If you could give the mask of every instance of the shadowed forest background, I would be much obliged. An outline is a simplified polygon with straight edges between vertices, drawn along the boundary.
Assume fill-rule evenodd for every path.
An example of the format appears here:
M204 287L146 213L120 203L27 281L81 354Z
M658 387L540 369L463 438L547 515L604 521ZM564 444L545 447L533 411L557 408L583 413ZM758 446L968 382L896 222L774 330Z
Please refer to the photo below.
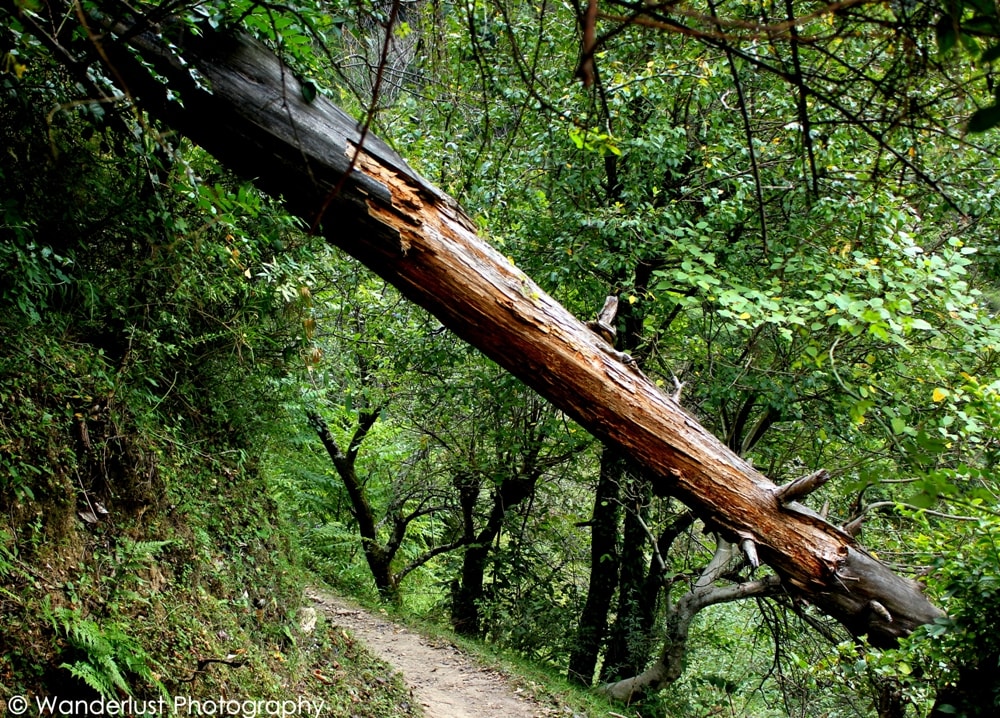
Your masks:
M306 633L299 619L303 583L321 582L509 651L600 696L620 716L994 716L1000 702L1000 502L998 492L1000 294L998 94L991 63L1000 57L1000 15L994 2L747 2L663 3L444 2L48 4L0 1L0 510L0 699L70 685L80 696L160 695L177 692L338 695L331 715L410 715L401 686L383 682L346 636L328 627ZM266 43L296 76L305 104L328 97L468 211L484 239L582 320L594 319L610 295L620 304L608 339L728 447L780 485L823 470L828 480L802 500L900 575L916 579L945 614L893 647L873 647L780 585L770 570L677 499L654 489L653 476L621 451L608 448L360 264L327 244L310 226L171 127L145 112L117 70L114 52L132 53L162 79L164 104L183 102L172 75L128 42L147 35L184 56L186 38L238 30ZM212 90L197 68L181 67L193 87Z

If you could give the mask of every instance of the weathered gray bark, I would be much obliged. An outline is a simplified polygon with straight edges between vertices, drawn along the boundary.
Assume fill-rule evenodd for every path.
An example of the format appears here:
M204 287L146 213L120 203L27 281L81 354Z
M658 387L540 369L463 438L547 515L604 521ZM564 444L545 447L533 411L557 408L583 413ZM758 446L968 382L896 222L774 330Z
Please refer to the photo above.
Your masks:
M884 646L940 614L915 583L897 576L862 549L850 536L797 504L781 502L776 486L727 448L507 259L478 238L475 225L455 202L419 176L386 144L370 136L362 142L356 122L322 97L307 103L293 73L262 45L245 37L212 32L167 42L140 27L135 30L103 20L108 30L95 57L110 65L107 74L150 113L185 134L236 171L254 178L265 191L284 198L290 209L321 230L329 240L366 264L440 319L443 324L531 386L601 439L618 447L656 474L655 491L681 499L725 538L752 547L778 574L786 591L802 595L857 634L868 634L873 644ZM28 23L29 30L68 55L69 40ZM68 33L77 15L48 5L60 21L50 24ZM160 72L166 83L150 75L149 66Z
M677 680L683 673L691 624L700 611L712 605L744 599L749 597L773 594L779 587L778 577L772 574L757 580L722 586L715 585L734 555L733 546L720 538L716 554L692 589L679 598L673 605L668 606L663 649L658 659L644 671L632 677L606 684L601 688L602 692L618 701L629 703L646 693L658 690Z

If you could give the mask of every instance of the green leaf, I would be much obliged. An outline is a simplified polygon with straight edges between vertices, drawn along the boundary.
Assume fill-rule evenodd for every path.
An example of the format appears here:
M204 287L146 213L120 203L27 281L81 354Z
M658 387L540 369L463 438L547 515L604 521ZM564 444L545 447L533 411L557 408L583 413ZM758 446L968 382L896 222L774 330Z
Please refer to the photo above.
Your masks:
M960 36L962 45L965 49L972 57L977 58L981 55L981 48L977 39L973 36L963 32ZM970 30L983 32L983 30L976 30L976 28L970 28Z
M979 58L981 62L985 63L992 62L1000 58L1000 44L998 44L985 50Z
M963 23L962 28L968 32L974 32L988 36L995 33L997 29L995 19L979 15L972 18Z
M304 100L307 104L311 104L315 100L317 93L316 85L310 81L304 81L301 85L301 93Z
M969 0L968 5L973 8L979 13L989 18L997 18L997 10L993 0Z
M1000 122L1000 104L996 104L977 110L970 118L967 125L967 131L974 133L983 132L997 126Z
M920 492L910 496L907 500L907 503L917 508L929 508L934 505L936 498L927 492Z
M955 23L953 19L950 15L943 15L937 23L935 27L935 34L939 53L944 54L954 48L958 40L958 35Z

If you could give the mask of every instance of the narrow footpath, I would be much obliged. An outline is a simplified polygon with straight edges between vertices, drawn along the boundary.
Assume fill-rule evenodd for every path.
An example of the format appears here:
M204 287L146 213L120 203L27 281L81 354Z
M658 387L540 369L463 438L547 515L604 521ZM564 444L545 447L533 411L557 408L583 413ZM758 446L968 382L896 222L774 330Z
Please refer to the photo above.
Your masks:
M332 623L348 630L368 647L371 652L401 673L427 718L549 718L559 714L555 709L542 706L509 687L499 673L478 664L448 642L437 643L374 614L339 597L317 590L310 590L307 595Z

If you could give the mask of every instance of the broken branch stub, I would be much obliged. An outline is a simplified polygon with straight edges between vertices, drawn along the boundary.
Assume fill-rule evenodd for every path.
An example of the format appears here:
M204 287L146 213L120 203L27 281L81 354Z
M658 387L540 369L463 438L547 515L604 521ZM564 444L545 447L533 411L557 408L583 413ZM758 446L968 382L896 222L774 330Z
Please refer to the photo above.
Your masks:
M773 567L786 590L804 597L876 645L893 645L898 637L942 614L925 599L916 583L897 576L819 516L793 509L777 498L778 487L727 448L650 381L609 352L603 340L546 293L508 259L479 239L475 224L454 201L418 175L389 147L370 134L362 144L356 122L321 96L308 101L293 73L262 45L248 37L208 32L170 45L146 34L124 37L147 63L139 63L131 52L109 39L100 55L115 64L113 74L149 112L184 133L237 172L253 178L262 189L284 199L290 209L312 225L322 207L321 233L400 289L403 294L435 315L445 326L518 377L605 442L618 446L655 475L656 491L679 498L731 541L751 541L761 561ZM151 65L166 79L173 95L148 71ZM208 83L191 80L194 67ZM886 612L870 609L875 600Z
M776 491L776 495L782 503L786 503L798 500L817 490L822 486L831 478L829 472L824 469L821 469L814 472L777 487Z

